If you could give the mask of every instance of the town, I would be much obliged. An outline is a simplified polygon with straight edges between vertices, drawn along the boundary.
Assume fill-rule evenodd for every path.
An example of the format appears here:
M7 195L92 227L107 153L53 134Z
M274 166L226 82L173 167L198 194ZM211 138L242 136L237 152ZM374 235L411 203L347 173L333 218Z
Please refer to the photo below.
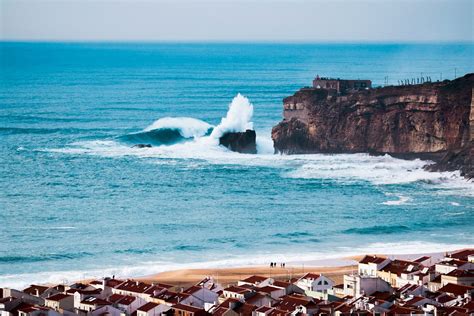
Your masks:
M474 248L447 253L440 257L422 256L414 260L404 260L381 256L367 255L360 260L353 273L344 275L342 284L337 284L328 276L310 272L286 280L256 275L244 278L235 284L221 285L210 276L195 284L186 288L160 283L148 283L131 279L123 280L113 277L72 284L44 285L31 285L21 291L7 288L0 289L0 312L2 316L17 315L21 316L32 315L132 315L141 316L152 315L175 316L255 316L390 315L447 315L451 316L474 315L474 304L472 297L474 290Z

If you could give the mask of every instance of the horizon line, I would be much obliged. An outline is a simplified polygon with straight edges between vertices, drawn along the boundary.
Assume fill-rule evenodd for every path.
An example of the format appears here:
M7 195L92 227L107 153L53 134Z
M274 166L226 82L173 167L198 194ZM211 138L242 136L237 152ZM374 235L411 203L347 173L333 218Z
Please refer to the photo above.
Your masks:
M174 40L158 39L145 39L141 40L135 39L121 39L117 40L113 39L0 39L0 43L78 43L129 44L214 44L432 44L451 44L474 45L474 40L391 40L387 41L367 40L336 40L332 41L324 40L251 40L240 39L230 40L208 39L178 39Z

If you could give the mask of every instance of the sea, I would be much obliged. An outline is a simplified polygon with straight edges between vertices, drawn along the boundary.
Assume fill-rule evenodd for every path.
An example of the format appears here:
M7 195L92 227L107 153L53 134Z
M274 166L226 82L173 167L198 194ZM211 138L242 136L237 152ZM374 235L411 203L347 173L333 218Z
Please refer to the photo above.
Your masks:
M374 86L394 85L405 79L446 80L474 71L474 43L422 44L402 43L94 43L0 42L0 285L20 288L31 283L69 282L84 278L141 276L172 269L253 265L266 265L272 262L302 263L365 253L409 254L443 251L474 246L474 183L461 177L458 172L428 172L422 168L431 162L361 154L281 155L273 151L270 129L282 119L282 99L311 84L316 75L339 78L370 79ZM238 131L253 127L257 134L258 154L238 154L218 145L218 137L227 131ZM137 148L136 144L151 144L152 148Z

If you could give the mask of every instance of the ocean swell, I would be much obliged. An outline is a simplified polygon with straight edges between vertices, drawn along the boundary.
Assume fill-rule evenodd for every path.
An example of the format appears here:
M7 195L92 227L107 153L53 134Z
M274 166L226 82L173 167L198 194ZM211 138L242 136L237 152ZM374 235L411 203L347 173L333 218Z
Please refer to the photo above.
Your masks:
M166 117L157 120L142 131L128 134L118 137L119 141L134 145L137 144L150 144L155 146L176 144L177 143L191 140L208 135L212 132L213 128L210 124L193 118L183 117Z

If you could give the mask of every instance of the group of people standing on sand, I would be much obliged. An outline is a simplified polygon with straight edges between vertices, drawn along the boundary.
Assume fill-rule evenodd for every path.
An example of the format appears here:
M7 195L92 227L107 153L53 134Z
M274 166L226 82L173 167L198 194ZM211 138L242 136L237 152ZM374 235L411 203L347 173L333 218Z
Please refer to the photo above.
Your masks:
M275 262L271 262L270 265L271 268L273 268L277 266L277 263ZM285 268L285 263L280 263L280 267L283 268Z

